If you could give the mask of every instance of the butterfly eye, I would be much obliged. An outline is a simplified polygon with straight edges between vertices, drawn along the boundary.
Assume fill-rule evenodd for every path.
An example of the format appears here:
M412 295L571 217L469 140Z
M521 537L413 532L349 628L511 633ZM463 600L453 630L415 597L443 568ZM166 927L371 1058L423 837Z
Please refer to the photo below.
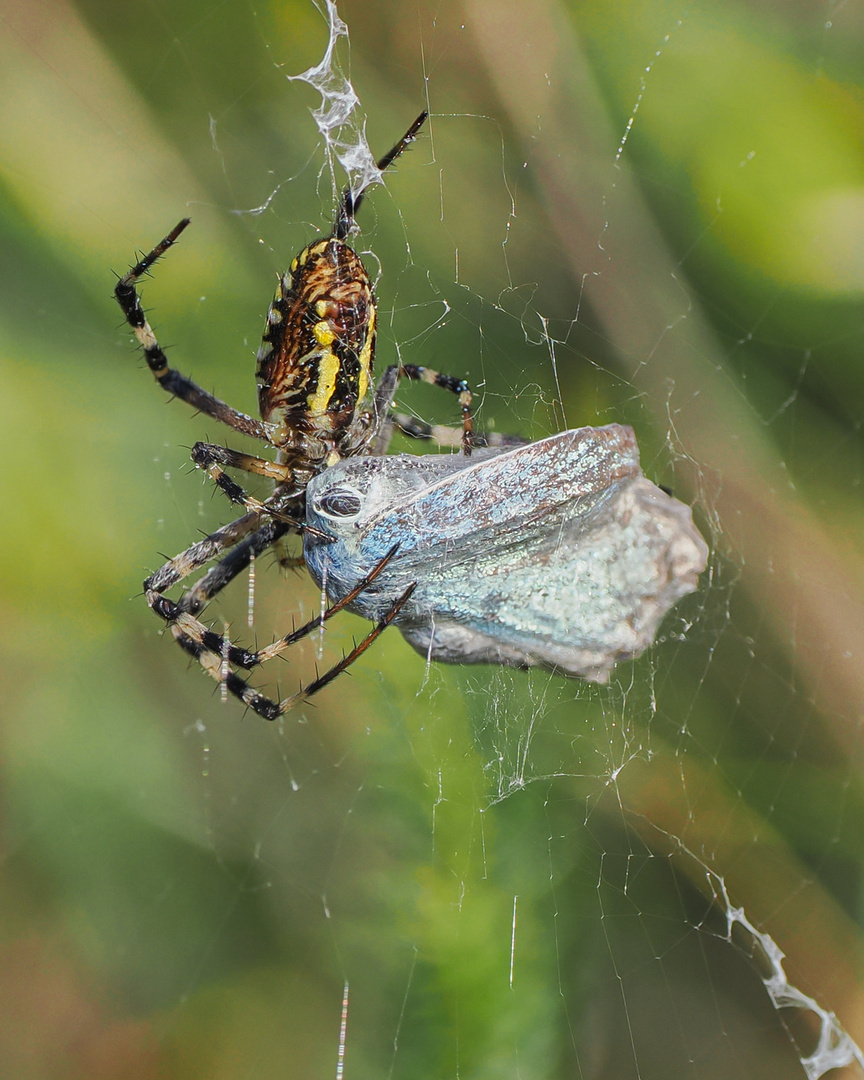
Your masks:
M336 487L324 493L315 500L315 510L324 516L337 519L342 519L356 517L360 512L362 505L361 495L354 489L349 487Z

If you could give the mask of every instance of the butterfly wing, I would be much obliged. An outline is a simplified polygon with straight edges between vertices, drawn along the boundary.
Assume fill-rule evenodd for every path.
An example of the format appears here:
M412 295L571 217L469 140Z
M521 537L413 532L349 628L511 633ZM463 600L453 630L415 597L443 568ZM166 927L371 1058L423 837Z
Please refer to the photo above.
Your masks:
M393 457L356 459L327 470L307 493L311 525L332 537L327 544L307 543L306 560L313 576L337 599L369 573L395 544L397 550L377 579L351 606L358 613L377 620L410 583L416 589L396 622L411 645L432 659L461 663L490 662L524 666L540 665L601 682L617 660L637 655L649 645L664 614L682 595L693 590L707 559L707 547L693 525L690 510L642 477L632 429L612 425L565 432L526 446L465 457ZM340 517L345 508L358 513Z

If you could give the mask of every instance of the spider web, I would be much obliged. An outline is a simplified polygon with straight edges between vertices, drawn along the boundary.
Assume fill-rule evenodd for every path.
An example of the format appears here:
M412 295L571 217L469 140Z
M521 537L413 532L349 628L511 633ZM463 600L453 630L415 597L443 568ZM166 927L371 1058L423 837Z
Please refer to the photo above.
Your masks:
M133 604L114 615L115 667L91 720L87 754L65 731L78 692L36 695L35 714L57 716L47 736L14 735L9 759L61 779L73 794L10 780L10 813L29 869L54 883L62 945L118 1005L101 1046L127 1031L130 1060L171 1076L570 1077L861 1076L860 1000L860 558L862 274L861 4L729 7L667 3L604 5L426 4L411 7L305 1L263 8L150 5L141 30L96 0L75 10L130 87L124 121L112 115L95 81L84 114L105 121L121 146L148 157L155 195L118 198L101 266L157 239L187 211L194 224L143 292L173 362L238 408L254 412L254 354L273 277L309 239L328 230L340 190L375 178L374 160L428 107L426 132L366 198L355 243L379 283L379 370L397 358L470 379L480 428L541 436L580 424L632 423L646 474L689 504L713 554L699 590L667 615L653 649L599 687L535 672L426 665L393 630L315 701L269 726L219 698ZM223 435L156 398L120 340L109 363L121 374L100 416L140 414L122 476L139 475L151 514L107 576L113 591L135 591L139 568L228 520L230 511L183 464L186 444ZM312 583L265 560L209 610L236 640L268 640L321 608ZM365 632L362 622L340 617L259 682L289 692ZM453 401L431 387L405 386L398 407L429 423L452 423ZM68 328L65 346L84 355L91 338ZM77 659L91 692L96 650ZM83 186L85 206L101 212L103 197ZM84 871L71 869L70 834ZM133 534L127 510L114 533ZM426 452L404 438L395 451Z

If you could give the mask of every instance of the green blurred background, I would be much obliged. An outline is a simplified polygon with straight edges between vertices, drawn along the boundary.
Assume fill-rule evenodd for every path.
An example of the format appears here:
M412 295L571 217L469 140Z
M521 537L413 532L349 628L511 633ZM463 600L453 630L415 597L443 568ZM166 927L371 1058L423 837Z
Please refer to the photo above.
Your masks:
M4 441L0 922L0 1076L14 1078L307 1078L335 1076L344 985L349 984L345 1077L575 1078L798 1077L816 1039L813 1014L772 1008L754 938L727 920L736 907L783 950L788 978L863 1042L862 935L864 645L861 428L864 400L864 8L823 2L747 3L341 0L352 41L339 54L361 99L372 152L383 154L424 106L433 114L423 136L364 205L358 246L381 272L379 367L397 357L467 376L478 391L480 425L538 436L565 426L623 420L636 425L647 473L690 503L714 553L700 593L675 608L653 650L598 689L535 673L427 667L393 631L318 699L272 726L224 701L166 638L138 593L146 572L231 516L187 462L192 442L226 434L157 391L110 296L116 274L187 213L193 224L142 292L172 362L240 409L255 412L254 356L277 272L331 221L337 187L310 112L319 96L292 76L320 61L328 35L311 2L0 0L0 411ZM265 641L318 609L312 583L260 560L254 630ZM399 403L429 421L452 422L453 403L429 387L407 387ZM273 674L286 692L315 669L317 644L309 641ZM211 613L242 638L247 592L241 581ZM322 661L332 660L365 626L348 615L329 625Z

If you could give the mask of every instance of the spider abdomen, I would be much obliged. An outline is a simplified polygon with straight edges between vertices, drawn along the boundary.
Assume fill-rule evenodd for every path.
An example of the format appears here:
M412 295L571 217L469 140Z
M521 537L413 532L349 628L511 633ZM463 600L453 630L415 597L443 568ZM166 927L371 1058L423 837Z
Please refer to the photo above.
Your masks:
M262 418L285 428L285 444L297 441L291 436L337 436L348 429L355 419L358 406L370 388L375 345L375 301L368 275L357 253L342 240L331 237L307 246L291 264L291 269L281 279L269 311L258 359L259 404Z

